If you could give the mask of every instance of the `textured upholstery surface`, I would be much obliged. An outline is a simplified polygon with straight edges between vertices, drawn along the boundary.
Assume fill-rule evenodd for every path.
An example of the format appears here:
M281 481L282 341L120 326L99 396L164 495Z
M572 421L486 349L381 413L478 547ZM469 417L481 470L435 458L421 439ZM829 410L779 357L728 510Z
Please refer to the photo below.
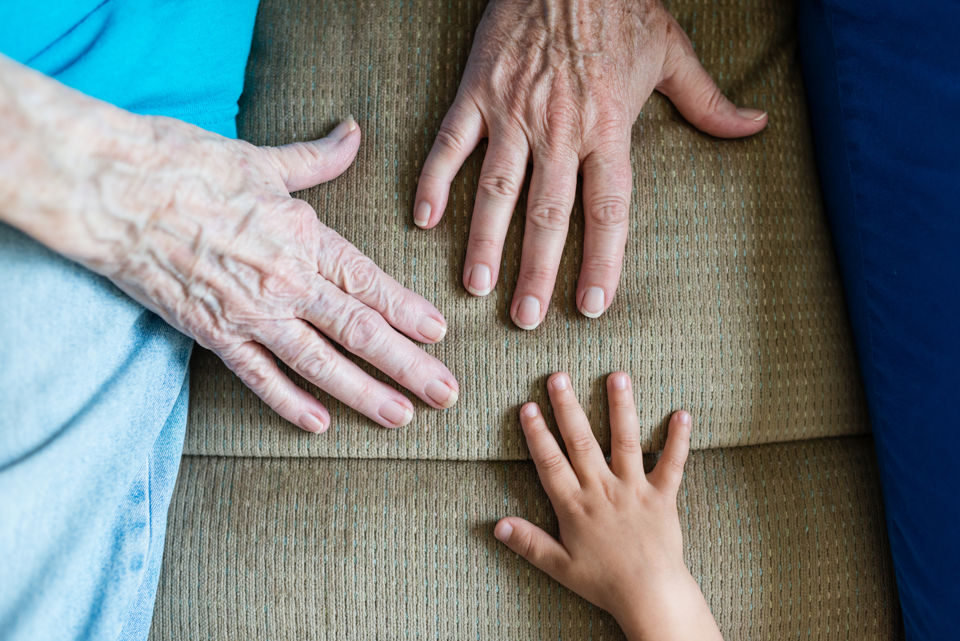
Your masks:
M491 537L492 522L506 514L521 514L549 528L556 527L531 463L187 457L174 500L152 641L198 639L576 639L621 639L614 620L517 558ZM680 511L688 563L704 590L727 641L792 639L870 641L897 639L899 623L883 527L871 441L867 436L694 452L681 492Z
M514 329L506 314L518 269L523 213L517 213L508 240L500 283L487 299L473 299L462 289L460 275L481 156L475 153L455 182L448 213L438 229L428 233L414 228L411 213L418 172L443 115L453 98L485 0L356 1L352 0L264 0L259 14L241 113L240 133L252 142L273 144L316 137L349 112L357 116L365 136L356 167L334 183L303 193L325 222L342 233L399 280L436 303L451 328L443 345L428 348L450 367L463 386L459 406L441 413L420 404L414 423L400 432L384 430L328 398L334 421L331 431L320 438L299 432L272 413L210 354L199 350L195 357L188 454L511 460L527 458L514 418L518 405L529 398L542 399L544 376L560 368L570 371L595 420L603 414L601 375L621 367L635 375L646 446L660 446L662 417L680 405L692 410L700 423L693 436L696 449L867 432L867 422L837 276L820 202L795 51L792 8L780 0L677 0L669 7L691 36L705 65L734 100L770 111L769 130L746 141L718 141L693 130L656 94L634 128L634 189L630 236L618 298L602 320L586 320L575 310L574 295L582 242L582 213L576 208L551 312L537 332Z
M455 182L445 222L428 234L413 227L410 215L418 171L455 89L486 0L264 0L260 9L241 113L241 135L255 143L276 144L319 136L340 117L354 113L365 134L357 165L335 183L303 193L326 221L402 282L437 303L451 328L444 344L427 348L448 364L462 383L461 403L445 414L420 406L414 424L399 431L384 431L326 396L335 423L327 434L312 437L284 424L206 351L196 351L186 453L173 503L152 639L619 639L613 620L524 563L491 538L495 518L514 513L556 527L520 436L515 410L528 397L543 401L544 376L557 369L568 369L603 441L607 438L601 376L618 368L633 373L647 451L660 447L664 416L681 405L695 412L694 448L679 503L688 561L728 639L888 640L901 636L867 421L830 244L821 209L795 53L791 7L777 0L678 0L669 6L691 36L706 66L733 99L770 111L769 131L746 141L717 141L696 132L655 95L634 129L635 186L630 237L618 299L603 320L581 318L573 301L581 248L582 214L576 208L551 312L536 333L513 328L506 313L518 269L522 206L510 231L500 283L488 299L474 300L461 289L460 274L480 159L476 153Z

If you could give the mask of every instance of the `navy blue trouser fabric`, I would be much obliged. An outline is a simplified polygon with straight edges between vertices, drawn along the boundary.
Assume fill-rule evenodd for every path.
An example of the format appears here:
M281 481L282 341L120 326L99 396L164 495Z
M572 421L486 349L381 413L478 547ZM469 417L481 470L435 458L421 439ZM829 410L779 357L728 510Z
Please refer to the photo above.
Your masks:
M897 0L800 0L798 8L800 51L823 190L867 394L883 488L888 530L908 641L960 639L960 419L955 403L960 394L960 141L960 1L908 2Z

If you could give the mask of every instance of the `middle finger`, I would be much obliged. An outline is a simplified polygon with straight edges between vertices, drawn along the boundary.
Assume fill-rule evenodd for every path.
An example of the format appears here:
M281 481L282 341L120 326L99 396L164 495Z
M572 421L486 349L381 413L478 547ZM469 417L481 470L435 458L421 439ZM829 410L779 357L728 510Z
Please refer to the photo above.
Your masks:
M555 151L534 158L534 169L530 185L522 250L520 272L512 303L511 316L518 327L527 330L535 329L543 320L552 294L567 233L570 215L576 192L578 159L574 153Z

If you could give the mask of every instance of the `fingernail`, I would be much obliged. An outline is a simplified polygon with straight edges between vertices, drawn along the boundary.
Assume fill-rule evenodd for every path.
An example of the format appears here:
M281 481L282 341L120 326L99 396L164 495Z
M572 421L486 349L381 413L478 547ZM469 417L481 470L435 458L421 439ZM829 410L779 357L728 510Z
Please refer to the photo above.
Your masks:
M537 327L540 323L541 308L540 301L532 296L525 296L520 300L514 320L517 326L525 330L531 330Z
M561 391L566 390L568 386L568 382L566 374L557 374L552 380L552 385L553 389L557 391Z
M451 387L444 382L439 380L432 380L426 384L424 391L426 395L438 405L443 408L449 408L457 402L458 398L458 393Z
M441 341L445 336L447 329L445 325L439 321L429 316L425 316L420 321L417 328L421 335L432 341L437 342Z
M536 417L538 413L538 409L535 403L528 403L521 408L521 415L528 418L532 418Z
M430 203L426 201L421 201L416 206L414 214L414 222L419 227L425 227L429 222L430 216L432 209Z
M476 264L470 271L467 288L469 292L477 296L484 296L490 293L492 286L492 274L490 268L484 264Z
M751 108L738 108L737 112L740 117L759 122L767 115L765 111Z
M408 425L413 417L413 410L410 408L394 400L390 400L383 404L379 410L379 416L386 421L397 427Z
M357 124L352 115L349 116L335 127L333 131L331 131L328 137L333 138L337 143L344 139L351 133L357 129Z
M605 294L603 289L594 286L587 289L583 297L581 305L581 311L584 316L591 318L597 318L604 312Z
M618 390L626 390L628 386L628 377L624 374L614 374L613 384L614 388Z
M308 431L315 433L320 433L326 430L326 423L319 417L312 414L306 414L301 419L301 426Z
M678 418L681 424L689 426L691 422L691 415L686 411L682 410L678 412Z
M503 521L498 523L494 531L494 536L500 541L506 543L512 534L513 528L508 521Z

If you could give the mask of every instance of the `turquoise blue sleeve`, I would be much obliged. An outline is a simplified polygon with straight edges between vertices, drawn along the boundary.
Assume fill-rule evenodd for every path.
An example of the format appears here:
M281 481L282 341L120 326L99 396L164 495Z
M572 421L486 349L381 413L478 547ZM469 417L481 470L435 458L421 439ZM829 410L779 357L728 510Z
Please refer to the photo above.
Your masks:
M55 0L42 3L14 2L0 3L0 52L85 93L137 113L175 117L227 136L236 137L237 102L242 89L257 5L256 0L165 1L161 0Z

